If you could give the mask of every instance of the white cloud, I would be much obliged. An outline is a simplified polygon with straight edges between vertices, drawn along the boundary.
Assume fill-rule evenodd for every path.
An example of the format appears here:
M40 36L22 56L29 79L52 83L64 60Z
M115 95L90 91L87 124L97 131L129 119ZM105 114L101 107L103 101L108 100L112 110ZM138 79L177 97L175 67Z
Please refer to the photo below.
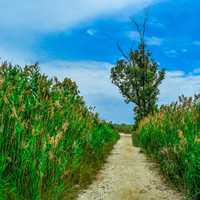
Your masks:
M200 46L200 41L193 41L192 44L198 46Z
M39 38L37 34L31 33L24 31L25 32L20 32L20 30L8 31L3 30L5 31L0 32L0 56L1 60L7 60L10 62L17 64L27 64L32 63L37 61L38 57L36 56L38 52L37 48L36 47L37 41Z
M32 1L22 0L0 0L0 20L1 28L0 37L0 58L11 61L15 63L23 64L38 61L38 58L34 55L38 54L37 48L40 37L40 33L56 32L63 31L69 33L69 29L78 25L82 26L86 21L100 16L111 15L118 15L124 9L131 7L134 13L160 0L103 0L76 0L72 1L66 0L59 0L55 1L49 0L36 0ZM89 28L86 33L91 35L91 36L95 34L95 30ZM42 57L41 53L46 53L40 51L40 57Z
M188 51L188 49L184 48L182 49L177 50L173 49L165 50L164 53L165 55L172 58L177 58L175 57L179 56L183 54L186 54Z
M200 75L192 74L194 73L186 74L182 71L168 71L166 75L166 79L165 79L160 87L160 91L161 91L159 100L159 104L167 104L176 101L180 95L184 94L186 96L192 96L195 94L200 92Z
M50 63L42 64L42 72L44 72L48 75L52 77L57 76L61 79L68 77L77 82L82 95L84 96L88 105L96 107L96 111L99 112L101 117L108 120L112 120L116 122L132 122L133 116L132 110L132 106L125 104L123 99L117 88L111 83L110 78L110 70L113 65L109 63L102 62L88 61L73 62L63 61L57 61ZM160 87L160 91L159 104L167 104L176 101L180 95L184 94L186 96L192 96L196 93L200 92L200 74L193 74L195 73L186 74L182 71L167 71L166 78L163 82Z
M95 35L96 31L97 30L92 29L88 29L86 32L88 35L93 36Z
M173 58L177 57L177 53L178 54L176 50L172 49L171 50L167 50L164 52L168 57L172 57Z
M193 68L193 73L196 74L200 74L200 68L195 68L194 70Z
M129 31L128 30L127 35L130 39L134 41L138 41L140 38L140 36L138 32L136 31Z
M146 44L150 46L158 46L162 45L162 44L164 40L161 38L154 36L150 37L146 37ZM126 33L128 37L129 38L134 41L137 41L138 42L140 38L140 36L138 32L136 31L129 31Z
M182 49L181 50L182 53L187 53L188 51L188 49L184 49L186 48Z
M43 64L42 65L42 70L52 77L52 76L56 76L60 78L60 79L64 79L65 77L69 77L76 81L80 88L82 94L85 95L91 94L94 95L108 95L114 98L115 96L119 97L118 93L116 92L116 88L112 85L109 78L110 74L110 70L112 66L110 63L101 62L89 61L69 62L71 61L57 61L49 63Z
M75 81L76 81L81 93L89 106L96 107L96 111L101 114L100 115L103 119L110 120L117 122L129 122L129 123L133 122L132 106L125 103L117 88L111 83L110 76L110 70L113 65L109 63L104 62L86 61L73 62L65 61L56 61L49 63L41 64L41 68L42 72L43 72L51 77L56 76L60 79L65 79L63 78L68 77Z
M164 24L160 23L157 19L154 19L152 20L148 23L152 26L157 27L162 29L166 29L165 28Z
M10 62L14 64L18 64L22 65L34 63L37 61L36 56L35 54L28 49L26 48L16 48L15 46L5 45L1 44L0 51L0 61L6 61Z
M154 46L159 46L163 43L163 39L153 36L154 37L147 37L146 41L147 45Z
M32 30L41 32L52 31L57 31L65 29L73 26L92 18L102 15L113 14L120 10L125 9L131 6L133 9L133 11L137 11L150 5L159 0L97 0L73 0L75 1L59 0L55 1L51 0L36 0L32 1L22 0L0 0L0 20L1 28L12 29L19 29Z

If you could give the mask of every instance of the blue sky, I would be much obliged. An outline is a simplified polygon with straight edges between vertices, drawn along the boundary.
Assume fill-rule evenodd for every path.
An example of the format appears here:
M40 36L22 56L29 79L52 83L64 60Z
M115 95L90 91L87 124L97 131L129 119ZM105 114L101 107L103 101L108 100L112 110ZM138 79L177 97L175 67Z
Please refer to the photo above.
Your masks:
M76 81L80 89L81 94L85 97L86 101L89 106L95 106L97 111L103 119L110 120L116 122L124 122L131 123L133 120L132 105L125 104L117 88L111 84L109 77L110 73L110 69L121 56L115 45L118 41L127 53L130 47L136 48L138 38L134 27L130 22L130 15L140 20L140 16L144 13L144 9L148 8L150 17L146 37L146 41L154 59L158 61L161 67L164 67L167 71L167 76L160 88L161 92L159 99L159 104L175 101L179 95L183 94L189 96L200 91L200 27L199 23L200 15L200 2L191 0L100 0L59 0L55 1L45 0L0 0L0 57L4 60L8 60L20 64L39 62L42 71L50 76L58 76L61 80L66 76L71 78Z

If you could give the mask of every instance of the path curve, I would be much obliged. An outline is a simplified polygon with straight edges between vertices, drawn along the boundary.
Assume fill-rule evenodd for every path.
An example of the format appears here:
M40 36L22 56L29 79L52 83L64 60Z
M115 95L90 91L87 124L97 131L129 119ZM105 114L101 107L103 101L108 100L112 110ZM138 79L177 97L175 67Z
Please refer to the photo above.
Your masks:
M89 188L82 192L76 200L182 200L184 199L182 195L168 186L162 179L159 174L158 170L155 166L155 164L151 162L146 158L144 154L140 153L140 149L132 146L131 139L130 135L121 134L121 138L115 146L107 160L107 162L104 167L101 171L97 176L96 180L89 186Z

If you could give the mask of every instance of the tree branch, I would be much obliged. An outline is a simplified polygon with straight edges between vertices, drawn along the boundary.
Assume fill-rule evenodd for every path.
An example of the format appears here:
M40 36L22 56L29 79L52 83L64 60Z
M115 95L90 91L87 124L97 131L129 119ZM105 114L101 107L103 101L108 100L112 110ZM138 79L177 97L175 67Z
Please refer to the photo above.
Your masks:
M129 61L130 61L129 57L124 51L120 45L119 40L117 43L117 47L120 52L124 58L125 58Z

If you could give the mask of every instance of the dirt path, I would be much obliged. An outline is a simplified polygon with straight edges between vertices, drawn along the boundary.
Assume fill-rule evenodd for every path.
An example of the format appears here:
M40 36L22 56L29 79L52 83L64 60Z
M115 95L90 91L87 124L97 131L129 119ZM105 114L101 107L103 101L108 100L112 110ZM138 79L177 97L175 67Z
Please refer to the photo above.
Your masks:
M115 146L104 167L97 177L97 180L90 185L88 189L79 195L78 200L183 200L184 198L177 192L164 183L161 178L154 164L147 160L144 154L142 154L138 148L132 146L131 141L131 137L122 134L120 140Z

